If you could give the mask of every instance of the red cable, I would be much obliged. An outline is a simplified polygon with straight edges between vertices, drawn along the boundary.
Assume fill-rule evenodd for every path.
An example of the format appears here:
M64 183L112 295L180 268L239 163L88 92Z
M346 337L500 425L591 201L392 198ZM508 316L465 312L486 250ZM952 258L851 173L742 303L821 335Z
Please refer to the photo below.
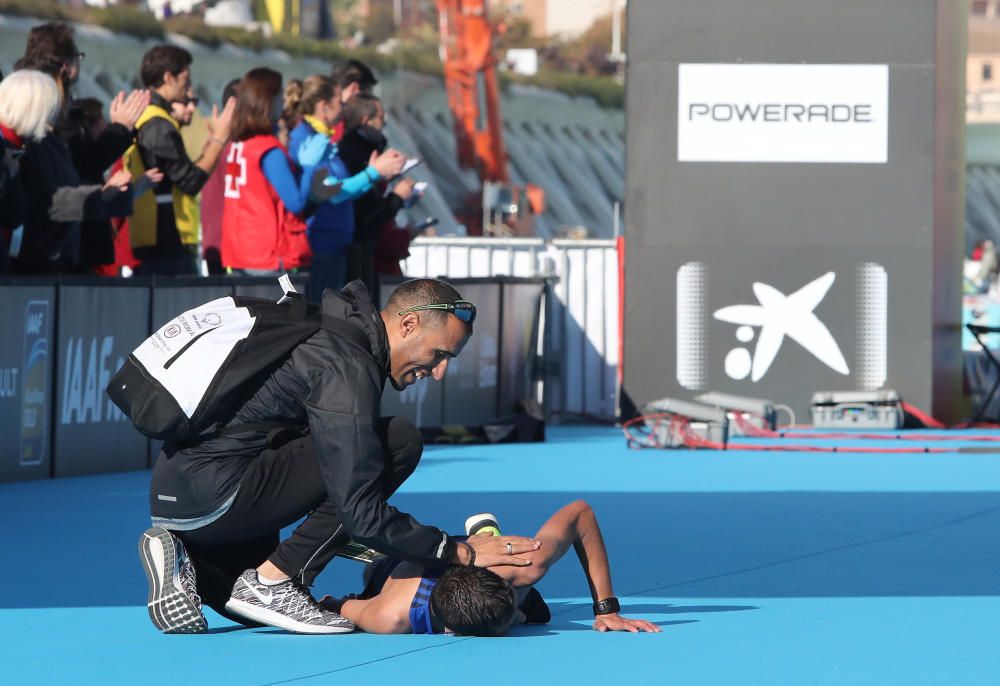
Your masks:
M926 427L930 428L943 429L947 428L945 424L919 409L903 401L901 404L904 411L912 415L922 422Z
M624 323L625 301L625 245L623 236L618 236L615 243L617 255L618 269L618 358L619 362L617 372L617 381L620 389L624 383Z
M956 440L984 442L1000 442L1000 436L982 435L976 435L957 437L949 436L910 435L897 433L889 434L882 433L878 434L853 432L831 433L799 433L779 431L774 431L757 426L748 421L742 414L736 413L735 418L735 424L746 434L754 437L769 438L789 438L807 440L848 440L852 439L875 440L940 441L952 441Z
M955 453L955 449L941 448L903 448L799 446L763 446L743 444L725 444L712 441L699 437L690 430L690 419L669 413L659 413L651 415L637 417L624 423L622 428L630 448L654 447L663 448L657 441L655 433L665 419L670 419L670 433L680 437L685 447L718 450L731 450L761 452L816 452L820 453L891 454ZM646 433L638 437L633 434L634 427L641 422L644 426ZM751 427L759 432L777 433L755 427ZM857 436L849 435L852 439ZM653 426L648 426L651 421Z

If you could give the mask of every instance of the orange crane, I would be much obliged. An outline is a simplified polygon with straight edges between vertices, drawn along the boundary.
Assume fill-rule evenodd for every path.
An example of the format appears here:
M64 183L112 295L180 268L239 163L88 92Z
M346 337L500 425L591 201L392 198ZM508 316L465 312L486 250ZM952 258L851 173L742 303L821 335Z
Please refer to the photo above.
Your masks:
M447 95L453 117L459 167L476 171L483 184L483 192L471 200L470 205L479 205L474 209L468 208L463 218L471 234L532 235L534 231L531 216L543 211L544 193L539 187L529 185L523 189L511 184L500 112L499 89L493 43L495 28L489 21L486 0L437 0L441 49Z

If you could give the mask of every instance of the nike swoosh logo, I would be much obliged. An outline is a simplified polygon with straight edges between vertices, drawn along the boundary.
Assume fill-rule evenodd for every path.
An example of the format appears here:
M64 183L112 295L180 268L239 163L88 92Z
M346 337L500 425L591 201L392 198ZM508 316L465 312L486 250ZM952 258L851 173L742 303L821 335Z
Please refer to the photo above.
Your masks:
M273 599L273 592L269 591L265 595L256 589L252 584L248 583L245 579L241 579L245 586L265 605L269 605Z

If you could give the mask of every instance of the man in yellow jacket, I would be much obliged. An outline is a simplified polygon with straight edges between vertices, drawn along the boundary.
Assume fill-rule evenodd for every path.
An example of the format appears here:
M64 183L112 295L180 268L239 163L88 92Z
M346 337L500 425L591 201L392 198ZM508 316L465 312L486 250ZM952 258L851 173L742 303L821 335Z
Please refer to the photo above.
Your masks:
M151 92L150 104L137 123L136 143L125 155L126 166L136 175L155 167L164 173L163 181L136 201L134 213L130 220L130 235L134 254L141 263L136 274L178 275L197 274L199 229L197 196L217 163L228 140L235 100L227 102L221 114L214 110L210 123L210 136L199 158L193 162L187 155L177 121L170 113L172 103L186 101L191 83L191 55L187 50L171 45L160 45L151 49L144 55L140 72L143 83Z

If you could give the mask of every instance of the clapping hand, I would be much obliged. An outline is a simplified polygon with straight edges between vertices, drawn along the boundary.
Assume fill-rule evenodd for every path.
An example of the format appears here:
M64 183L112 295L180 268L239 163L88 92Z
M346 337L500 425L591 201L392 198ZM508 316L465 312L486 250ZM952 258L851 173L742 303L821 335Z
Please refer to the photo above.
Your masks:
M227 101L222 111L220 112L217 105L213 105L212 113L207 125L210 136L223 142L229 139L231 131L231 126L236 104L236 98L230 97Z
M150 93L146 90L134 90L126 97L125 92L121 91L112 101L109 108L110 120L112 124L119 124L131 131L142 114L150 103Z
M397 150L391 148L380 154L373 152L369 161L369 166L374 166L382 178L386 179L390 179L400 174L407 158L405 154Z

